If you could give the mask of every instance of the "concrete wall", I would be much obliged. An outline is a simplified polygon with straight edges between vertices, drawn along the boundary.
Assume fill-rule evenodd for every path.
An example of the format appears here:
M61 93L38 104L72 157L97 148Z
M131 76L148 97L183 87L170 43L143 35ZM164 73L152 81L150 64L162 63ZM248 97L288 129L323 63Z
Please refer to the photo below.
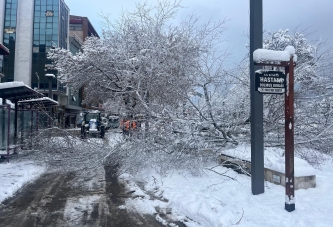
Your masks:
M5 9L5 0L0 0L0 43L3 43L3 37L4 29L4 25Z
M15 59L15 66L14 81L23 81L26 85L31 86L31 74L32 62L33 28L34 2L34 0L23 0L18 1L17 22L17 28L16 32L17 36L16 38Z
M316 177L317 176L314 175L310 176L294 177L295 183L294 181L295 190L302 189L315 188L316 186ZM264 169L265 180L275 184L281 185L285 187L285 173L281 173L267 168Z
M247 172L251 173L251 163L247 161L238 159L234 159L233 157L224 155L222 154L223 155L219 155L218 162L224 166L233 168L236 172L240 172L244 173L245 172L235 170L235 167L239 166ZM316 178L315 174L310 176L294 177L295 183L294 182L295 190L302 189L315 188L316 186ZM281 173L267 168L264 168L264 179L269 182L279 185L286 187L285 186L285 173Z

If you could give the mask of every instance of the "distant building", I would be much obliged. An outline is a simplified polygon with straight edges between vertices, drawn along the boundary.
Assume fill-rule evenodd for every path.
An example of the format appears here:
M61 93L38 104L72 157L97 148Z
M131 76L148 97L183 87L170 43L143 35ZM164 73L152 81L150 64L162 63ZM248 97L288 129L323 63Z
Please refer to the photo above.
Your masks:
M95 29L87 17L80 16L70 15L70 22L69 27L70 41L71 45L70 49L73 54L79 51L80 50L78 47L76 40L80 40L84 42L88 36L89 37L94 36L99 38L99 36ZM82 96L82 100L84 100L85 96L84 89L84 88L80 89L80 93ZM90 106L84 105L81 107L88 108L93 108ZM93 109L98 109L99 104L97 103L94 105L98 107Z
M80 16L70 15L70 21L69 30L70 30L69 34L71 35L75 34L76 35L84 42L87 37L96 36L94 37L99 37L99 36L95 29L87 17Z

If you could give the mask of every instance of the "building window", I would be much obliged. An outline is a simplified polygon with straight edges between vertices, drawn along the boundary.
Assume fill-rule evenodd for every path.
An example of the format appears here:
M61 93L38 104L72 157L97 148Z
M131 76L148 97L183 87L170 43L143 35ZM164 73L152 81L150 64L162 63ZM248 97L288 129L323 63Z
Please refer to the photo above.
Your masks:
M39 53L39 47L33 47L33 53Z
M3 34L3 40L0 40L9 50L10 51L10 55L8 56L4 56L3 63L4 63L3 67L3 71L6 76L2 81L2 82L6 82L13 81L14 77L14 66L15 52L16 34L17 8L17 4L18 0L5 0L5 4L4 27Z
M58 9L60 0L34 0L35 4L34 11L34 36L33 44L34 44L32 53L33 57L33 62L31 74L32 74L32 85L36 87L39 82L40 84L39 88L43 89L47 89L48 85L48 82L44 75L47 73L51 73L56 75L58 73L54 70L49 70L45 68L45 64L48 62L47 57L47 53L52 46L59 46L59 33L58 29L59 25ZM55 88L57 87L57 81L54 79L52 87ZM39 77L35 76L37 72Z
M82 31L82 24L71 24L69 28L71 30Z

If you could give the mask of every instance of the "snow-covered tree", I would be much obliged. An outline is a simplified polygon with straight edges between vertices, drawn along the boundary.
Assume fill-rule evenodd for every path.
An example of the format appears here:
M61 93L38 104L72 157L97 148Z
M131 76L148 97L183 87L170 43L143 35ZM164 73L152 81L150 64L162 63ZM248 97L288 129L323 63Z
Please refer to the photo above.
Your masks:
M280 30L278 31L267 31L264 35L263 47L266 49L277 50L283 50L288 46L294 46L296 51L297 58L297 62L295 70L295 146L298 154L314 163L318 163L318 153L315 154L307 152L310 149L322 152L331 153L332 141L332 126L333 121L332 114L332 68L333 64L332 60L333 49L327 46L327 42L319 39L314 41L308 41L306 31L298 31ZM250 90L248 59L245 59L246 63L241 64L236 70L227 72L235 79L232 83L239 83L228 91L224 97L224 100L233 100L228 108L233 115L241 113L243 117L237 118L241 127L237 128L236 135L240 133L246 135L249 128L244 120L244 116L250 117L249 98L249 88ZM265 146L284 146L284 95L264 95L264 124ZM227 116L223 116L230 124L231 120ZM225 101L220 103L219 106L224 106ZM244 139L249 141L249 137L245 135ZM284 69L273 68L275 70L280 70L284 71Z
M88 38L82 47L83 52L73 56L68 50L56 48L49 53L49 58L53 60L59 73L58 78L69 86L77 89L85 85L87 92L87 97L99 98L105 102L111 99L123 104L126 114L144 113L154 116L168 112L168 108L175 107L184 102L193 85L194 69L197 64L200 53L206 50L205 41L211 36L220 32L223 22L203 29L196 27L193 18L187 21L183 21L179 26L172 26L168 23L176 14L179 7L179 2L171 3L167 1L161 1L157 7L149 7L145 5L138 5L135 12L125 14L117 24L109 24L109 29L103 31L103 38L99 39L95 37Z
M200 24L196 16L190 15L177 25L170 24L180 7L179 2L159 1L157 6L152 7L145 4L138 4L136 10L132 13L124 13L119 21L112 23L107 20L102 39L94 37L86 39L82 48L82 53L72 55L69 51L57 48L50 51L48 56L54 63L55 68L59 71L58 79L72 88L77 89L84 85L86 90L86 98L98 99L106 103L114 105L109 107L118 109L127 116L143 115L146 119L145 130L141 130L146 136L139 136L126 143L126 148L122 154L133 145L137 151L152 151L148 154L158 153L158 157L165 153L179 157L185 153L196 156L200 146L205 146L200 140L200 134L196 130L197 118L188 113L188 101L196 90L196 86L203 76L199 70L202 65L202 56L209 53L220 40L222 34L225 29L225 21L209 22ZM221 128L210 118L210 123L214 124L216 129L221 132ZM225 140L233 137L224 135Z
M305 148L310 148L324 152L330 153L332 145L332 124L333 122L331 106L332 108L332 91L331 87L332 71L332 48L327 48L327 43L321 40L309 41L306 36L305 31L300 32L296 30L292 33L287 30L280 30L278 31L267 31L264 37L263 46L265 49L278 50L283 50L290 45L295 47L297 57L297 61L295 71L295 142L296 150L306 157L312 158L311 154L304 154ZM267 146L283 146L284 142L284 95L264 95L264 120L265 142Z

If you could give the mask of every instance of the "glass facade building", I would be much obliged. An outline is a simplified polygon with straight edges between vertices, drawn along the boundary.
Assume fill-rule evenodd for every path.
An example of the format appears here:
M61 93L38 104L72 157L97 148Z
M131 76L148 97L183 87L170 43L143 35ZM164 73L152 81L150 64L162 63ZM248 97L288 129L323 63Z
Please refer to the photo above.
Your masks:
M54 74L57 78L58 72L52 66L52 62L46 58L50 49L54 47L59 47L69 50L74 54L79 52L86 37L93 35L99 36L88 19L89 18L76 16L73 19L64 0L0 0L0 43L11 53L0 57L0 72L1 82L21 81L32 88L37 89L47 96L49 88L49 79L44 76L47 74ZM82 99L83 95L83 89L77 91L64 87L56 78L52 78L52 87L53 99L59 102L60 107L58 113L66 114L81 110Z
M32 65L32 87L37 87L42 90L48 89L48 81L44 74L53 74L57 76L57 71L51 68L51 62L47 58L48 51L53 47L58 47L67 49L68 37L68 26L69 10L62 0L34 0L34 13L33 36ZM66 89L55 79L53 78L52 89L61 92L66 92Z
M11 54L8 56L4 56L3 59L3 74L6 75L1 81L4 82L10 82L14 80L14 70L15 50L16 36L17 14L18 0L6 0L5 3L4 25L3 36L3 45L8 48Z

